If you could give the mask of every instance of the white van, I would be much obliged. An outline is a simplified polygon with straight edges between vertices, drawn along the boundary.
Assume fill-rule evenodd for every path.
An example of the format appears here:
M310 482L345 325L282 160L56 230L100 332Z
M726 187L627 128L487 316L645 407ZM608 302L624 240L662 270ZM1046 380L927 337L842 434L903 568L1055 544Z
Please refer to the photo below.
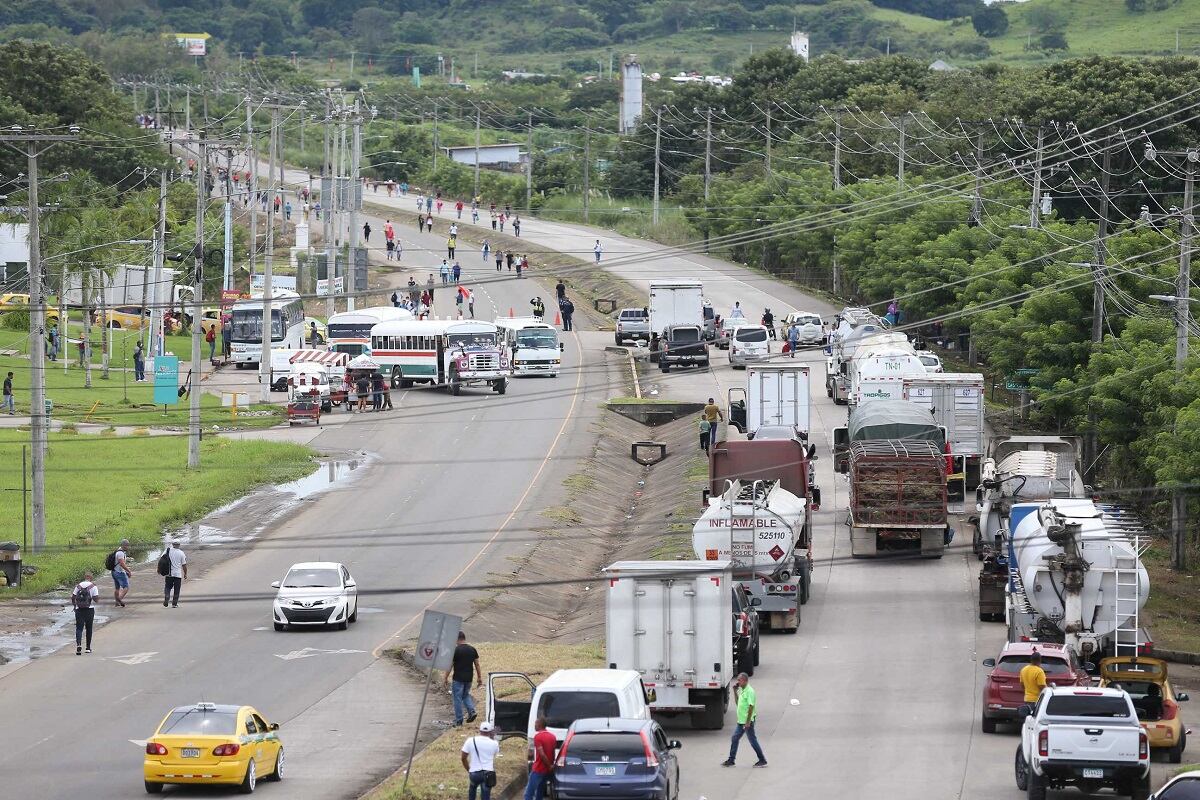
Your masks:
M269 384L272 392L282 392L288 390L288 380L292 371L291 357L298 351L287 349L271 349L270 355Z
M553 673L537 686L525 673L505 672L489 673L487 689L487 721L494 723L499 737L524 735L531 742L535 732L534 723L539 716L546 717L548 730L555 734L560 746L569 727L576 719L617 717L631 719L651 719L650 700L639 673L634 670L596 669L562 669Z
M729 341L729 363L735 368L739 366L745 368L748 363L768 360L771 352L769 340L769 332L766 326L760 325L744 325L734 329Z

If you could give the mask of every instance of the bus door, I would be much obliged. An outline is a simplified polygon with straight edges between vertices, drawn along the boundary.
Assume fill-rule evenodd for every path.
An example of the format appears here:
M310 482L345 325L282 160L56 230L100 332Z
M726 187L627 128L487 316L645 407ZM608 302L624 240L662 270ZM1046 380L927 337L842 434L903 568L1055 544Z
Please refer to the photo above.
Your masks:
M446 372L445 349L445 336L439 335L434 337L436 340L436 384L440 385L446 383L447 376Z

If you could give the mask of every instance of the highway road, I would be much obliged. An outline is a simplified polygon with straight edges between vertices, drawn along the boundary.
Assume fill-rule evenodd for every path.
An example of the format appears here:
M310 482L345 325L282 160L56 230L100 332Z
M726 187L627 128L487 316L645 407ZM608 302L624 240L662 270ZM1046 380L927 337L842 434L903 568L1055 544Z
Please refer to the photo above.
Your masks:
M130 608L99 608L116 619L97 631L94 655L78 657L69 649L28 664L0 678L0 769L6 797L45 797L48 784L56 797L123 798L141 795L141 745L171 706L203 700L252 704L281 724L289 757L288 798L354 797L396 767L404 753L397 743L410 741L422 690L378 654L414 635L427 605L462 614L471 611L468 593L405 592L417 588L477 584L527 547L540 510L554 503L562 480L591 449L590 425L607 378L595 352L583 353L578 339L566 334L565 370L557 379L514 379L506 396L471 388L456 398L441 390L417 389L393 392L395 412L357 416L328 428L312 442L319 451L372 453L376 460L365 476L298 508L247 551L231 557L186 583L180 608L165 609L154 599L162 584L148 564L134 576ZM291 562L338 559L349 566L363 592L387 591L362 597L363 613L349 631L275 633L270 626L270 581L280 579ZM489 285L476 311L528 303L530 281ZM437 293L438 314L453 314L452 291ZM230 370L215 379L252 382L251 375ZM421 240L406 235L416 252Z

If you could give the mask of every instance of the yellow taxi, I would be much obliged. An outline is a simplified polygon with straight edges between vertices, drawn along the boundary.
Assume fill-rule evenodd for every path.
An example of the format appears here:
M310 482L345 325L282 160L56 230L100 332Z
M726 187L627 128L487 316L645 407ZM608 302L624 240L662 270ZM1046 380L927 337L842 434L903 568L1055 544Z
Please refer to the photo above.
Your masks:
M1099 665L1101 687L1119 687L1128 693L1138 714L1141 725L1146 732L1152 750L1167 751L1170 763L1181 763L1186 744L1186 729L1181 720L1179 703L1190 699L1186 693L1175 692L1168 680L1167 663L1159 659L1140 656L1122 656L1102 659Z
M0 296L0 312L25 309L28 308L30 297L28 294L16 293L5 293Z
M252 707L202 702L178 707L169 712L145 746L144 779L146 793L159 794L166 784L190 784L237 785L243 793L253 793L259 780L282 781L285 767L284 749L278 735L279 724L269 722Z

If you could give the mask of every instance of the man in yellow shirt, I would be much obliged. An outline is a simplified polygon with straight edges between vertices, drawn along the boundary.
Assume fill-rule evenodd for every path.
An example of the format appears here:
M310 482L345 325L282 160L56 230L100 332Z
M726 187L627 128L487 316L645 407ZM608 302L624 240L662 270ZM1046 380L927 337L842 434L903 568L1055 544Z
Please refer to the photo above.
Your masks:
M723 422L723 415L719 407L715 402L713 398L710 397L702 412L704 419L710 423L709 440L710 446L715 446L717 440L718 428L719 422Z
M1046 674L1041 665L1041 656L1039 652L1035 651L1031 654L1029 663L1020 670L1019 677L1024 689L1024 702L1028 704L1036 703L1042 690L1047 686Z

